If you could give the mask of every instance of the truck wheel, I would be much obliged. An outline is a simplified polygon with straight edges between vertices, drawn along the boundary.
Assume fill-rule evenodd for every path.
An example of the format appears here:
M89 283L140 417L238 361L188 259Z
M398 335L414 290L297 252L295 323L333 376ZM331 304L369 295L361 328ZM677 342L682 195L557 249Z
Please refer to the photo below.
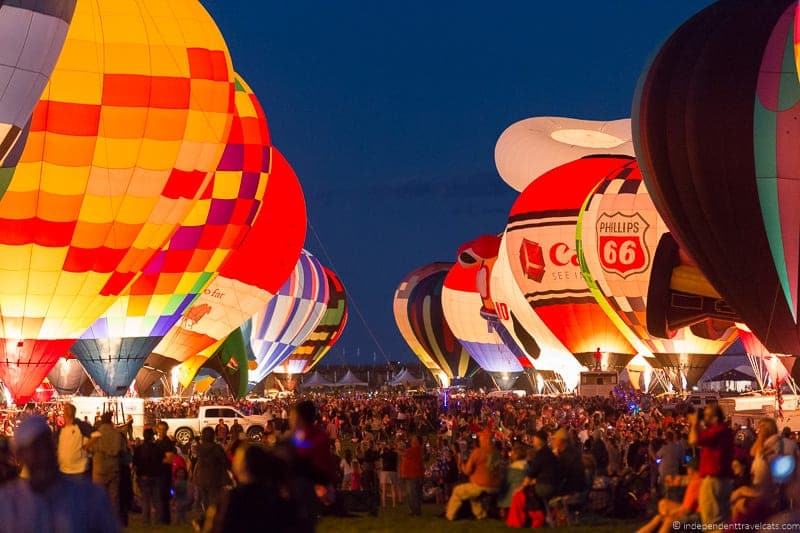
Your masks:
M246 433L250 440L257 441L261 439L263 435L263 428L256 426L251 426Z
M180 444L185 446L189 444L193 437L193 431L189 428L179 428L175 433L175 440Z

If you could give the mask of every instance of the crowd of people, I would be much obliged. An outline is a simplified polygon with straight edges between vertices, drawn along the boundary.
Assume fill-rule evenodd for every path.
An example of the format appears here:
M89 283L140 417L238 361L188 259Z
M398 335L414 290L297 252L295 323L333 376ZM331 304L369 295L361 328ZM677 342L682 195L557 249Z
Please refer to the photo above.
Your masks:
M659 400L620 388L611 397L490 397L477 393L412 395L396 393L312 395L296 400L163 399L147 403L144 434L134 438L127 424L113 425L110 413L102 413L93 424L76 419L73 406L64 403L54 418L31 413L15 422L13 439L0 441L0 530L18 524L14 531L42 531L56 521L75 524L73 531L110 531L125 525L131 512L140 513L144 523L193 524L197 531L238 531L267 519L274 531L311 531L320 515L361 512L378 513L383 506L406 506L410 515L422 515L423 503L439 504L444 520L497 518L516 528L560 525L598 515L649 521L641 531L667 531L676 521L702 524L747 523L797 519L800 502L797 437L768 418L733 429L720 408L712 404L699 413L688 404L666 406ZM248 439L238 422L229 427L223 419L184 445L175 444L166 419L195 416L200 406L225 403L247 414L261 414L268 420L259 443Z

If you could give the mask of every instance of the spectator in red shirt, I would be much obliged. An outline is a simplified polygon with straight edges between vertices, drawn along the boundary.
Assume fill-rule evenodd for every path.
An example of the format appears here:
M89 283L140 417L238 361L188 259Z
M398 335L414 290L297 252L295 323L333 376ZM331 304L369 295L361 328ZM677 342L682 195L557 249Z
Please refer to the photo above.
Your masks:
M699 496L699 510L703 524L719 524L728 520L730 513L730 497L732 489L732 463L734 455L734 434L725 421L724 414L719 405L705 406L703 417L704 429L701 429L697 414L693 413L689 416L690 429L689 436L689 444L700 447L699 475L702 479Z
M421 516L422 490L422 485L424 473L423 454L420 438L415 435L411 439L411 444L403 453L400 465L400 477L403 481L411 516Z

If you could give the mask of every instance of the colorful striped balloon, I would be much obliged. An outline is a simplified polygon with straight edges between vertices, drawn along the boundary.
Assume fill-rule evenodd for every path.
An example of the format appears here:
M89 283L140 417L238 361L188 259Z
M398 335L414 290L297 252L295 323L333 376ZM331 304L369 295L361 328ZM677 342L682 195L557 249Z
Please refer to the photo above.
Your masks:
M330 269L323 267L327 278L330 294L325 311L319 324L308 339L293 352L291 356L279 365L273 372L284 374L300 374L309 372L330 350L339 339L346 325L348 316L346 292L344 286L338 276Z
M109 306L171 236L208 185L229 136L233 112L232 70L226 45L216 25L197 0L100 0L78 2L60 57L32 117L29 136L14 175L0 203L0 303L3 341L0 345L0 376L19 402L30 396L55 362Z
M319 323L325 311L329 297L329 286L323 267L315 257L304 249L292 274L280 290L261 311L253 316L250 342L257 361L257 368L250 372L249 380L252 384L260 382L288 357L309 337Z
M442 306L442 294L444 281L453 263L437 262L418 268L404 277L395 291L393 306L395 321L402 336L413 352L426 368L430 370L443 386L448 386L452 378L462 378L468 376L477 368L475 363L453 333L445 318Z

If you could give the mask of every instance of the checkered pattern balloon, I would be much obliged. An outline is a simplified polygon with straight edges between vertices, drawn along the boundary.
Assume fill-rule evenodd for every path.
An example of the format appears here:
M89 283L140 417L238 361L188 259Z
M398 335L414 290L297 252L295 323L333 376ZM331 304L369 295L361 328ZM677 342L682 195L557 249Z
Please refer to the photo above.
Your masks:
M71 349L101 388L109 394L124 393L143 363L166 333L176 324L192 302L207 285L233 250L239 247L247 234L259 210L266 187L270 165L269 136L266 119L253 93L241 78L237 76L234 120L230 136L218 168L204 193L165 247L154 256L133 282L104 314L82 336Z

